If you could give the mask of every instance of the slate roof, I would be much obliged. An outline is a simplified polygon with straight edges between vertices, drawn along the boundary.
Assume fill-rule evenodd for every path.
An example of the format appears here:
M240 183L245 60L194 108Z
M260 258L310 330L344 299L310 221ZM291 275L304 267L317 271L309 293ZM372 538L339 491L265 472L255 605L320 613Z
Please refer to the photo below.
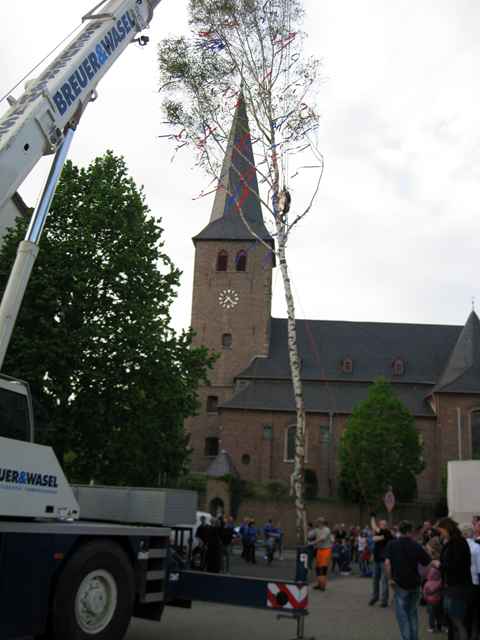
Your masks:
M332 413L350 414L358 403L366 399L368 394L369 383L317 382L308 381L303 383L305 407L307 412L320 413ZM257 380L251 381L230 400L221 405L221 409L243 409L269 411L295 412L295 405L292 385L290 381ZM424 385L394 384L393 389L395 393L407 407L413 415L420 417L433 417L434 413L425 399L426 391Z
M465 326L461 331L455 346L452 351L446 367L438 383L435 388L435 392L441 392L480 393L480 320L474 311L472 311Z
M231 475L238 476L238 473L232 460L229 454L225 450L221 450L217 456L211 463L206 472L207 477L219 478L227 475Z
M302 365L306 410L312 412L327 412L350 413L356 404L366 398L369 384L381 376L391 381L398 396L415 416L434 416L427 399L433 392L480 393L480 320L473 311L465 326L387 323L304 320L297 320L297 339ZM280 411L294 411L294 399L292 390L287 345L287 320L271 318L270 357L257 357L236 379L245 385L221 408L250 409ZM404 362L404 375L394 376L392 364L398 358ZM353 360L353 372L344 373L340 364L345 357Z
M307 380L323 380L372 381L381 376L393 380L392 363L397 357L405 362L405 374L397 378L400 383L421 383L434 386L440 378L462 330L461 326L337 321L297 320L297 341L302 364L302 379ZM290 379L290 374L287 347L287 319L271 319L270 357L266 358L256 358L248 368L238 376L242 378ZM353 371L350 375L341 371L341 360L349 356L353 361Z
M254 240L239 214L239 206L245 218L253 231L264 240L274 242L265 226L262 214L254 157L245 102L241 95L233 121L223 166L209 224L198 234L193 238L194 242L198 240L223 240L227 241Z

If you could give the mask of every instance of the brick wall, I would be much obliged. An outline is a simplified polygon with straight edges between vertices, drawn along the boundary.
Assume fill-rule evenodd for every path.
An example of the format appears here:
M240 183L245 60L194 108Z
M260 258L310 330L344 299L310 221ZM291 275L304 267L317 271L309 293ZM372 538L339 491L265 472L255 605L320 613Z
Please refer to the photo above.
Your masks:
M221 416L220 447L229 453L242 478L257 482L276 480L289 484L294 463L285 461L287 427L295 423L295 414L278 412L223 410ZM340 439L349 416L343 415L333 415L331 421L328 414L308 414L307 419L307 448L306 467L315 472L318 481L319 497L331 497L337 495L338 485L337 480L339 472L338 459L338 450ZM437 440L437 428L435 419L421 418L416 421L417 430L423 435L426 469L418 478L418 495L420 500L435 501L439 497L441 489L437 450L435 444ZM272 440L265 439L264 425L272 426ZM245 465L245 455L249 455L249 462Z
M203 454L206 437L220 437L221 422L219 414L208 414L206 410L206 400L209 395L218 397L219 404L232 396L234 376L247 367L256 355L268 355L271 300L272 266L267 249L257 242L197 241L196 245L191 325L197 334L193 342L195 346L203 345L220 355L210 376L211 386L201 388L199 394L201 405L199 415L186 421L185 425L193 448L192 471L204 471L212 460ZM224 309L219 304L219 293L226 289L232 289L238 294L239 302L233 309ZM228 271L216 271L217 255L222 249L228 252ZM245 273L236 271L236 257L241 250L247 252L247 265ZM222 348L222 334L232 334L232 348Z
M461 394L438 394L436 398L438 421L438 436L439 466L443 468L448 460L470 459L472 455L471 425L470 418L472 410L480 409L480 398ZM459 417L460 419L460 436L459 433Z

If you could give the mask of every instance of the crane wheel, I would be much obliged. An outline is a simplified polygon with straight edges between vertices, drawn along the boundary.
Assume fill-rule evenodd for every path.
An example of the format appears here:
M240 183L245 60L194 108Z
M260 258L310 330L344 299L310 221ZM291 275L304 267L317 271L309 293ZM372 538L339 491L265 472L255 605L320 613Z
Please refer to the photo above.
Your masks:
M135 593L133 568L126 554L120 546L114 542L106 540L91 542L80 547L68 561L60 576L55 590L51 620L51 640L121 640L127 631L132 614Z

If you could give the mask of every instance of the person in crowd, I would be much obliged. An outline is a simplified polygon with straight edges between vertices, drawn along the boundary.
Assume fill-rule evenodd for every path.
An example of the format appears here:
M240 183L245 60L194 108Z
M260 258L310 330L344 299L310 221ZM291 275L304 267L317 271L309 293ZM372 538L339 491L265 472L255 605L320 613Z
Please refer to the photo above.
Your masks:
M359 527L353 526L350 527L348 539L349 539L350 553L351 562L354 564L358 564L359 562L357 541L359 533Z
M442 601L442 594L443 586L439 560L442 548L440 537L430 537L426 546L426 550L432 560L428 566L425 573L425 578L422 589L422 593L427 607L429 623L429 632L438 633L442 631L443 621L444 619Z
M336 530L335 535L335 539L341 542L347 538L347 533L346 528L344 523L343 523L339 525L341 526L335 527Z
M480 516L477 515L472 518L472 524L474 531L474 539L479 545L480 543Z
M456 522L450 518L443 518L437 523L437 528L444 543L440 558L443 585L444 589L443 598L443 606L449 627L449 640L468 640L467 617L472 596L471 556L469 545L461 533Z
M206 516L200 516L200 523L195 532L195 541L192 553L194 557L194 564L198 569L205 570L206 566L206 555L210 526L207 522Z
M472 593L472 597L469 609L467 613L467 628L470 640L479 640L480 636L480 544L476 543L474 538L475 532L472 524L467 523L460 525L460 530L469 545L471 557L471 571L473 587Z
M370 570L370 551L368 547L368 534L367 530L364 530L359 533L357 540L357 547L358 551L359 565L360 573L362 577L366 577L371 575Z
M425 548L430 540L430 539L434 538L438 538L439 535L437 530L433 526L431 521L428 520L423 523L422 530L422 543Z
M212 573L218 573L221 571L222 561L222 544L221 535L222 525L221 518L216 518L212 521L212 525L208 529L207 535L206 558L206 571Z
M331 572L333 576L336 573L340 573L340 564L341 546L341 542L334 538L333 541L331 551Z
M351 571L351 559L350 544L348 538L343 538L340 544L340 558L339 556L340 573L342 576L346 576L350 575Z
M233 517L224 517L223 520L220 534L222 546L222 570L226 573L230 573L230 568L231 550L233 539L235 535L235 525Z
M242 546L241 556L247 563L247 558L246 551L248 543L247 542L247 534L248 528L249 518L245 517L242 522L239 528L239 535Z
M269 565L271 564L274 558L275 549L276 543L276 539L277 535L271 519L269 519L265 525L263 530L265 543L265 559Z
M407 521L402 521L399 525L400 538L389 540L384 551L384 570L395 592L394 599L396 616L402 640L418 640L418 604L420 596L420 589L421 579L418 568L419 565L426 566L430 565L431 559L427 552L413 539L413 525Z
M326 591L328 570L332 555L332 536L331 531L328 526L328 522L323 518L317 518L315 533L316 535L314 542L316 557L316 567L317 583L314 588L318 590Z
M283 560L283 540L284 532L279 521L274 529L275 537L275 552L277 552L279 560Z
M315 530L314 526L312 522L308 522L307 537L307 542L308 564L308 568L310 571L313 567L314 558L315 554L314 544L313 543L316 537Z
M248 524L246 532L246 562L256 564L256 557L255 553L256 551L257 533L257 529L255 525L255 520L251 519Z
M388 580L386 576L384 568L385 560L385 552L387 545L393 538L385 520L380 520L377 526L375 514L371 515L371 526L373 533L374 548L373 553L374 558L373 567L373 592L368 605L372 606L381 598L381 607L387 607L389 599L389 591Z
M200 523L195 533L195 537L199 540L205 545L207 544L208 535L210 526L207 522L206 516L200 516Z

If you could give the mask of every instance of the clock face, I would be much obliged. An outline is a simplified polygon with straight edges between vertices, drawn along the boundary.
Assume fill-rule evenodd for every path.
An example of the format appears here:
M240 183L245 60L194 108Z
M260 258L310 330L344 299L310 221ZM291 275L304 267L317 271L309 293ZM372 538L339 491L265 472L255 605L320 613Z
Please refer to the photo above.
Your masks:
M235 290L231 289L223 289L219 294L218 299L220 306L226 309L232 309L238 304L239 300L239 295Z

